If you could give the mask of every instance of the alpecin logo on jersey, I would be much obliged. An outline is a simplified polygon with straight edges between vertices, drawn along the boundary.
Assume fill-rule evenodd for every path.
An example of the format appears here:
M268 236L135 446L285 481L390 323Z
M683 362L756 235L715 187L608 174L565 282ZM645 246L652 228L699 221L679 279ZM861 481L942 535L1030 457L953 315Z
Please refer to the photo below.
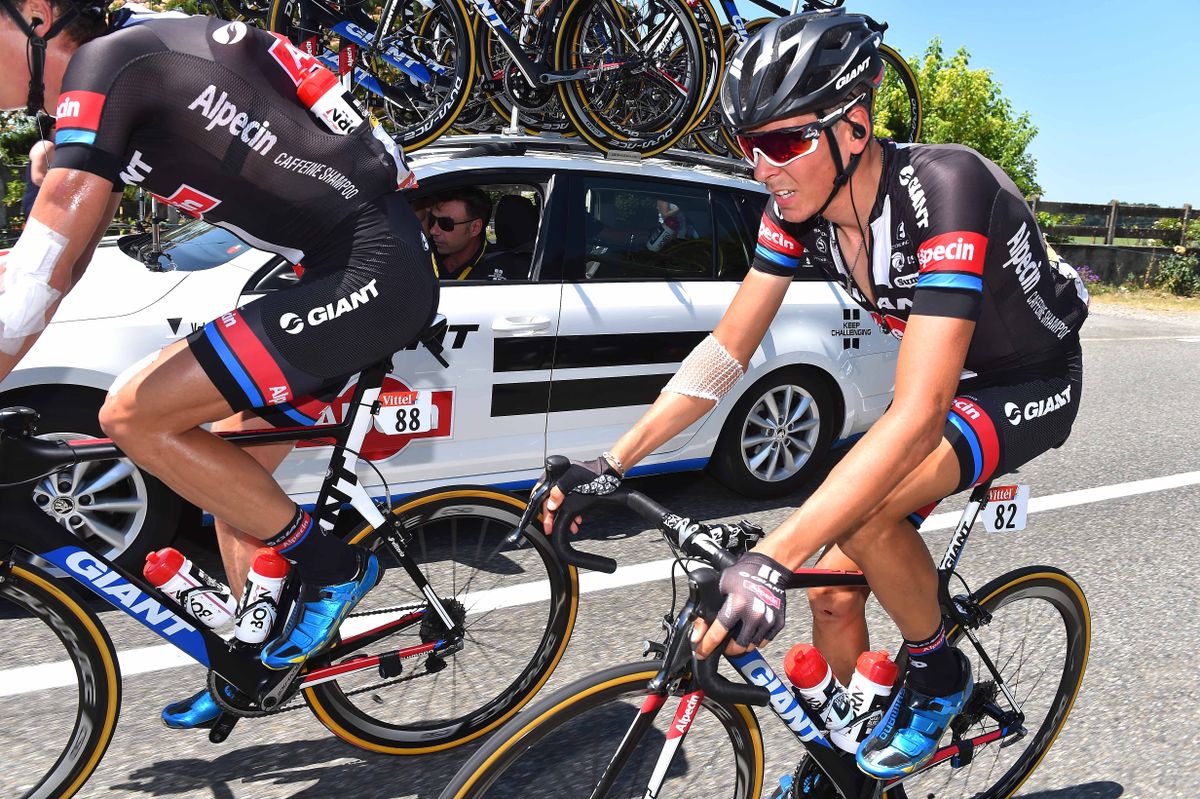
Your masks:
M55 114L57 121L57 131L55 135L55 143L59 145L70 144L94 144L101 114L105 101L105 95L89 91L73 90L61 94Z
M772 220L764 216L761 222L758 235L759 243L776 252L797 257L803 251L799 244L774 224Z
M228 134L239 139L261 155L266 155L278 140L276 136L268 130L270 122L252 120L247 113L239 111L236 105L228 99L228 94L222 90L218 98L216 86L211 84L188 106L188 110L199 110L205 119L210 120L205 130L210 131L218 127L226 129Z
M1025 296L1027 303L1039 322L1061 341L1072 329L1054 314L1037 290L1042 274L1042 262L1034 258L1034 252L1031 240L1031 230L1026 222L1022 222L1021 226L1007 242L1009 250L1009 258L1002 266L1006 269L1011 268Z
M953 231L932 237L921 244L917 251L920 272L948 271L965 272L982 276L988 238L980 234L968 231Z

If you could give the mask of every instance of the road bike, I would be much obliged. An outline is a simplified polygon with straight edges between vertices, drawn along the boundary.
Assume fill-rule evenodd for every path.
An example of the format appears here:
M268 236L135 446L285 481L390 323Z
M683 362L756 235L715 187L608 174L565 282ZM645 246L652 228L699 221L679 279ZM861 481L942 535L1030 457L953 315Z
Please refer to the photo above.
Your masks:
M769 706L802 748L795 782L811 784L813 797L1008 797L1015 792L1045 756L1066 721L1082 681L1090 645L1090 615L1083 591L1069 575L1051 566L1031 566L1010 571L972 592L955 572L972 524L986 503L989 483L975 488L939 566L941 603L950 639L972 659L976 688L930 763L899 780L878 781L857 770L852 756L835 749L819 720L808 714L758 649L726 659L742 682L733 681L718 672L719 657L697 660L688 638L695 618L713 619L720 606L719 571L736 561L698 523L672 513L638 492L622 489L602 499L629 508L663 533L688 581L687 601L663 617L664 641L646 641L643 654L651 659L603 669L536 701L500 729L466 763L443 792L442 799L561 796L606 797L729 797L757 799L765 787L765 744L753 708ZM613 561L573 549L566 529L575 515L564 506L557 516L552 539L563 560L592 569L611 570ZM867 585L861 573L801 568L794 575L788 588ZM966 591L951 597L950 583L957 577Z
M521 8L501 6L489 0L470 0L469 7L457 0L372 0L354 5L331 0L273 0L268 25L341 75L396 139L410 150L426 145L451 127L467 105L478 71L475 34L467 14L475 13L487 29L489 58L505 61L487 69L490 90L499 84L516 105L545 106L547 95L556 93L565 114L586 140L603 149L619 149L651 154L665 149L682 136L703 95L699 89L706 78L706 63L697 23L682 0L553 0L543 14L534 14L530 0ZM514 32L503 18L520 23Z
M25 407L0 409L0 742L8 765L0 776L0 795L65 798L77 792L95 769L112 739L121 704L120 664L101 617L67 581L53 578L39 563L49 564L142 624L208 670L208 685L223 711L209 732L211 742L223 741L239 719L272 715L306 706L334 735L359 748L389 754L417 754L442 750L478 738L510 718L546 681L565 651L578 606L578 571L562 563L541 531L521 515L526 505L511 496L478 486L451 486L376 505L355 472L355 460L370 426L382 423L412 429L381 389L391 364L382 362L356 376L345 419L338 424L221 434L240 446L302 440L332 445L329 466L313 512L321 525L334 525L347 503L365 519L347 539L375 552L384 570L381 580L345 621L333 646L289 671L269 671L258 659L259 649L222 636L196 621L183 607L138 576L125 571L52 520L38 503L88 502L122 454L109 440L64 441L35 438L36 412ZM271 637L279 634L300 586L290 577ZM445 318L421 335L439 361Z

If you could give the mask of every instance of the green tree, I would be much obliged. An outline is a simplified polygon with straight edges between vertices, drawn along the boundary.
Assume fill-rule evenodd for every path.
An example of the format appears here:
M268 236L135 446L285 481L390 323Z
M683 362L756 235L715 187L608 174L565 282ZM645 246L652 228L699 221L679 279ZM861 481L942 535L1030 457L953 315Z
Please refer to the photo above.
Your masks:
M962 47L949 57L945 55L940 38L934 37L920 58L910 57L908 61L917 77L924 108L924 119L921 140L928 143L958 143L972 147L1001 167L1027 196L1041 192L1036 176L1036 159L1026 150L1038 131L1026 111L1016 115L1010 101L1003 96L1001 87L990 70L970 67L970 54ZM898 81L885 81L876 99L876 131L882 135L892 135L901 128L900 121L908 116L908 105Z

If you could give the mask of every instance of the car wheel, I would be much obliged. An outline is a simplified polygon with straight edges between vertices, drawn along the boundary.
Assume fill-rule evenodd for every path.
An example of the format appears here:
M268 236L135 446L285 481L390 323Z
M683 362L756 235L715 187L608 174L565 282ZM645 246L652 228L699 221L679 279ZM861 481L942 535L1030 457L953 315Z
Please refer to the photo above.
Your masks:
M765 498L781 496L801 486L822 461L832 441L837 423L835 402L827 383L816 370L799 367L786 367L765 376L748 389L734 406L725 423L714 451L711 468L717 478L728 487L746 496Z
M31 499L52 518L108 559L135 573L140 573L147 553L170 544L179 528L182 504L181 499L154 477L140 469L127 459L80 464L42 479L31 486ZM38 411L38 438L53 440L75 440L102 436L98 420L98 412L106 393L95 389L59 386L44 386L9 392L0 398L0 406L26 405Z

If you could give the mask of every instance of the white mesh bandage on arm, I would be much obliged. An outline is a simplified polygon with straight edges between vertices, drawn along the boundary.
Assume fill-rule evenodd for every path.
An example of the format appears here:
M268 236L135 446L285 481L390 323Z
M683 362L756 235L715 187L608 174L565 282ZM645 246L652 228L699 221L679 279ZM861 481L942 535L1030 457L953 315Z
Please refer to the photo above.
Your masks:
M6 257L2 291L0 291L0 350L11 355L20 351L26 337L42 330L46 323L46 313L62 293L47 284L67 243L67 238L34 219L30 219L17 243Z
M664 387L662 391L714 401L718 401L729 392L745 373L743 366L710 334L685 358L677 372Z

